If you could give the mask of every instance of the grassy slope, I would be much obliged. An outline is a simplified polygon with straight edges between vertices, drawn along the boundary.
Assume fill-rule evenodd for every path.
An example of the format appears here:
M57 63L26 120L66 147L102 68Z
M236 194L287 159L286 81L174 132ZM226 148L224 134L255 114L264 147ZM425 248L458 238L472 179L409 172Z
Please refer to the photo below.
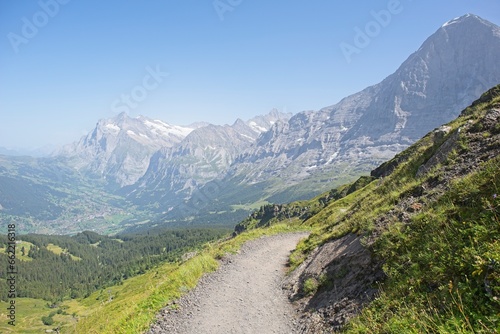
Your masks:
M361 333L437 332L442 333L491 333L500 331L500 199L497 195L500 189L500 156L496 155L491 160L478 163L464 174L448 179L443 193L427 194L418 204L416 211L406 223L396 219L386 225L382 235L373 244L373 253L385 261L384 270L388 277L382 288L382 293L350 326L348 332ZM483 127L486 114L493 108L499 109L500 103L500 89L498 86L487 100L467 109L461 117L450 124L453 129L467 129L460 134L456 151L450 152L442 166L438 166L423 176L416 178L415 173L421 163L436 146L424 139L413 148L422 154L414 154L384 182L391 185L382 192L387 196L379 205L385 208L405 199L421 185L430 180L446 179L446 174L466 162L461 157L471 156L472 138L485 138L476 149L498 152L500 127L497 123L488 129ZM360 231L370 231L372 215L360 207L357 224L350 223Z
M25 334L40 333L47 329L51 328L56 326L44 326L41 320L42 316L48 316L51 312L58 311L48 307L48 302L40 299L18 298L16 301L16 317L15 328L7 323L8 320L6 310L9 305L8 303L0 301L0 316L2 320L0 323L0 333L21 333ZM54 320L57 322L72 323L76 321L71 315L61 315L63 314L54 316Z
M384 260L384 270L388 279L382 284L380 297L365 309L347 328L345 332L362 333L419 333L426 332L449 333L491 333L500 331L500 195L500 156L477 165L465 175L447 180L446 173L460 163L460 155L466 155L469 148L465 135L460 135L456 149L449 153L445 162L418 178L416 172L437 150L441 143L466 124L480 136L495 139L482 143L483 147L497 149L500 144L498 137L500 130L498 123L491 129L482 129L482 123L487 111L494 107L498 109L500 104L499 87L493 100L477 104L466 111L463 116L448 125L452 128L449 136L437 142L433 135L428 135L399 157L403 162L386 179L374 181L364 188L330 204L306 222L316 230L310 238L302 242L292 256L291 261L295 267L317 246L351 232L364 235L375 256ZM414 197L418 199L412 204L416 212L409 215L402 208L402 203ZM444 189L424 189L435 181L446 180ZM424 188L423 196L412 195ZM386 222L380 227L381 216ZM408 216L404 219L400 218L402 214Z
M52 252L57 255L64 254L68 254L73 261L78 261L82 260L81 258L74 255L68 252L68 250L66 249L61 248L60 246L49 243L47 246L47 250L51 251Z
M32 261L33 259L27 256L27 255L29 251L33 245L32 243L23 241L20 241L16 246L16 258L22 261ZM0 247L0 253L5 253L6 255L8 251L6 247ZM25 254L23 255L22 256L21 250L24 246L25 250Z
M397 333L402 331L416 333L428 332L451 333L492 333L500 330L500 200L494 197L500 189L500 159L496 158L486 164L478 171L451 184L449 190L436 202L412 218L410 225L394 222L375 244L374 252L386 261L384 268L388 278L383 286L381 296L351 324L350 329L353 333L385 332Z

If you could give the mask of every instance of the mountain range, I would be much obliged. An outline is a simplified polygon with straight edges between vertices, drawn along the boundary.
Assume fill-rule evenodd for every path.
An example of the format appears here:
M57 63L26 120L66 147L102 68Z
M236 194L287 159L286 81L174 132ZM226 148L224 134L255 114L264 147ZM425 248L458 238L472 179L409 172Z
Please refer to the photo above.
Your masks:
M381 82L343 99L336 104L314 111L306 111L293 115L281 113L275 110L247 121L238 120L232 125L195 124L188 126L177 126L142 116L134 118L122 114L98 122L95 129L75 143L66 146L51 157L114 194L126 199L131 206L162 215L162 220L190 220L202 216L205 221L219 221L225 224L235 224L223 214L239 212L242 217L251 209L265 202L286 202L309 197L365 174L381 163L393 157L431 130L457 117L457 113L479 97L484 91L500 82L500 27L475 15L468 14L445 23L431 36L393 73ZM3 213L9 213L9 207L3 204Z
M180 200L187 200L198 189L202 186L222 175L228 170L242 151L249 149L262 134L266 132L276 123L286 122L291 115L282 113L275 109L266 115L255 117L248 121L236 120L233 125L208 125L195 130L185 137L183 141L177 145L163 148L153 155L148 169L142 178L133 186L125 189L125 193L137 203L146 204L153 198L156 203L178 205Z
M218 200L210 205L217 207L222 203L234 205L236 199L248 204L261 201L282 202L304 198L368 172L382 162L388 160L431 130L457 117L457 113L480 96L482 92L500 82L500 65L496 59L500 52L500 27L472 14L468 14L444 24L431 36L396 71L381 82L348 97L336 104L317 111L305 111L273 124L269 131L265 131L250 145L236 147L239 152L227 171L221 170L216 179L218 187L222 189L211 199ZM150 168L141 182L142 189L149 189L148 180L152 180L155 187L166 190L172 181L172 174L159 172L169 168L172 160L164 160L163 167Z

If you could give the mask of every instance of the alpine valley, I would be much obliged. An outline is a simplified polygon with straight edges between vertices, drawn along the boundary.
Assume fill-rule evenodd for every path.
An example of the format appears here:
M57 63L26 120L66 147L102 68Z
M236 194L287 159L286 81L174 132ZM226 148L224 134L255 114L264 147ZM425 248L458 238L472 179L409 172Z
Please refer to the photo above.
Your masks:
M145 333L226 332L335 333L500 333L500 36L500 27L469 13L445 23L392 74L382 81L323 109L290 115L274 109L267 114L225 125L202 123L180 126L144 116L132 117L124 113L98 121L93 131L46 157L31 157L4 150L0 158L0 220L8 232L0 235L0 279L7 288L0 290L0 310L5 321L0 323L1 333Z
M393 157L430 131L451 120L485 91L500 82L500 27L470 13L444 24L392 74L382 81L321 110L305 111L292 115L273 110L267 114L245 121L238 119L231 126L200 123L180 127L143 116L132 118L123 113L97 122L95 129L75 143L67 145L48 158L0 156L0 216L17 220L20 230L27 232L66 234L90 230L107 234L124 230L135 231L156 226L233 226L254 210L267 203L282 203L308 198L353 180Z

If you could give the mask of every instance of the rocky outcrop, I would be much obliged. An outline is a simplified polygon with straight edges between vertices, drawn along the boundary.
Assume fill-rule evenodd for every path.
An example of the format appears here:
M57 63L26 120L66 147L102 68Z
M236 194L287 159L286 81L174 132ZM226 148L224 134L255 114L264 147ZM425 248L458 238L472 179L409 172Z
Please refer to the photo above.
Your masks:
M303 315L300 322L301 333L331 333L331 329L340 329L353 315L357 314L364 305L372 300L378 292L377 283L386 278L381 267L381 262L373 259L370 251L361 244L360 237L353 234L349 234L339 239L327 243L313 251L303 263L284 281L283 288L288 291L289 298L293 301L297 301L297 307ZM309 316L309 311L313 312L313 316Z

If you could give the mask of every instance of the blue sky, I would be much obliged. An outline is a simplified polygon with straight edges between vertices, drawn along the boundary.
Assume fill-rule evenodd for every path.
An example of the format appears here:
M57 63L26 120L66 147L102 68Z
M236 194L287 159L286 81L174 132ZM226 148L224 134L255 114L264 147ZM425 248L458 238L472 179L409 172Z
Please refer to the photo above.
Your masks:
M93 128L99 119L112 117L122 110L132 116L143 115L179 125L186 125L200 120L218 124L230 124L238 118L247 119L274 109L295 113L305 110L316 110L335 103L344 97L380 81L396 70L403 61L446 21L469 12L500 25L500 0L449 0L445 1L409 0L362 1L302 0L151 0L147 1L89 0L47 0L33 1L5 0L0 3L0 147L34 148L50 144L60 145L74 141ZM348 44L353 46L357 27L364 32L368 24L373 30L368 43L347 58L340 46ZM375 13L382 15L377 28Z

